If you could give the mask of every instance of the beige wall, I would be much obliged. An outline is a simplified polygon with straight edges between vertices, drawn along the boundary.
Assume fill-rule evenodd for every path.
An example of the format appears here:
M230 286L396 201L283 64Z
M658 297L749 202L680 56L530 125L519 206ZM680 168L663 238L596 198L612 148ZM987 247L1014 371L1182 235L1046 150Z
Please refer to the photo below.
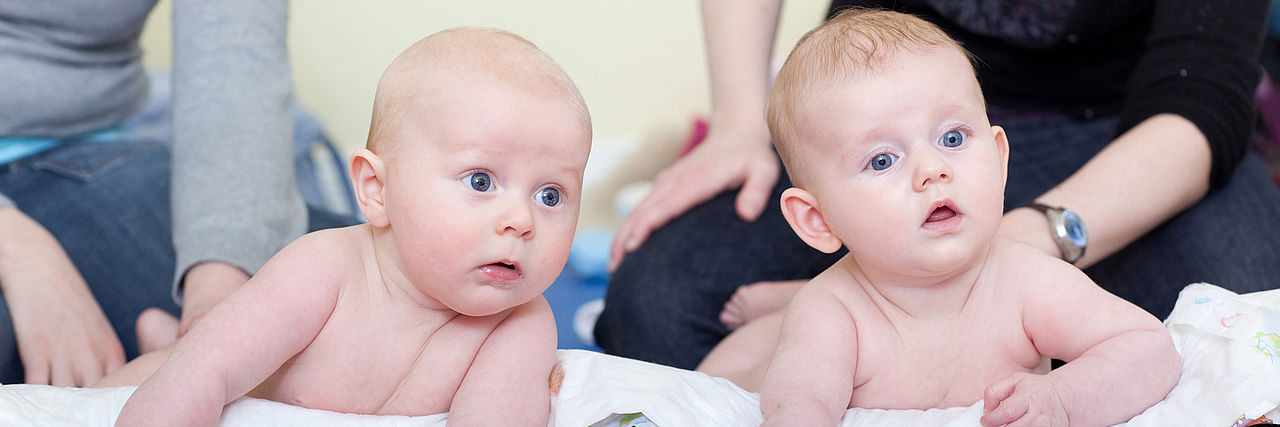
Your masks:
M290 48L297 98L324 121L331 136L346 152L364 145L376 82L385 66L405 47L428 34L453 26L472 25L500 27L529 39L556 59L581 89L593 117L596 148L601 155L594 153L583 223L590 225L611 225L618 220L611 215L611 191L631 180L646 179L675 155L693 117L707 114L709 95L698 2L694 0L549 0L431 1L397 0L354 1L346 0L296 0L291 3ZM827 2L814 0L786 1L774 56L782 57L804 32L821 21ZM148 66L167 67L170 59L169 24L169 0L163 0L151 17L142 38Z

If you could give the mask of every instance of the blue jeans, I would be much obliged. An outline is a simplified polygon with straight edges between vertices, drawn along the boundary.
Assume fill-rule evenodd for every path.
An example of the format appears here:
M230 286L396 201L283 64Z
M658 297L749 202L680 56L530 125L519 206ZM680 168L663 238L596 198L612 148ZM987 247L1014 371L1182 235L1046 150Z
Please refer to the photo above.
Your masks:
M118 141L106 143L75 143L62 146L0 166L0 190L26 214L46 228L58 240L89 286L123 344L127 357L131 359L138 354L134 325L138 314L147 307L159 307L177 316L180 309L169 296L175 265L170 216L170 150L167 144L149 141ZM0 383L21 383L24 377L7 303L0 298ZM315 229L354 224L354 220L309 207L310 228Z
M609 353L692 370L729 331L718 320L718 313L737 287L758 281L811 278L844 254L827 255L808 247L794 235L781 215L776 199L789 184L784 174L759 221L744 224L734 213L735 191L726 192L693 209L654 232L643 245L624 259L611 279L606 292L606 306L594 330L598 345ZM1242 293L1274 288L1280 275L1280 190L1271 182L1261 161L1252 153L1240 166L1231 180L1198 203L1116 254L1085 270L1101 286L1162 318L1168 315L1181 288L1192 282L1206 281ZM1010 174L1006 191L1006 209L1022 206L1070 175L1112 140L1116 119L1079 120L1061 115L1029 115L992 121L1006 128L1011 146Z

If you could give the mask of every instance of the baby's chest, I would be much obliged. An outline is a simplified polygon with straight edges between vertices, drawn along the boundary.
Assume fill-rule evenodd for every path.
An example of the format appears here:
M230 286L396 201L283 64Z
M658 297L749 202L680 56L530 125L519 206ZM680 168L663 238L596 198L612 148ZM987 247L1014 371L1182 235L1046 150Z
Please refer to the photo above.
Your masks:
M265 398L307 407L364 414L426 415L448 411L454 395L462 383L469 368L489 332L447 324L434 330L420 330L390 327L374 328L363 325L328 324L315 341L255 390Z
M989 331L970 331L964 335L910 335L899 339L885 335L872 339L873 343L860 349L855 384L859 384L852 394L851 406L874 408L919 409L942 407L967 406L981 400L986 387L1017 372L1032 372L1039 369L1043 361L1024 335Z

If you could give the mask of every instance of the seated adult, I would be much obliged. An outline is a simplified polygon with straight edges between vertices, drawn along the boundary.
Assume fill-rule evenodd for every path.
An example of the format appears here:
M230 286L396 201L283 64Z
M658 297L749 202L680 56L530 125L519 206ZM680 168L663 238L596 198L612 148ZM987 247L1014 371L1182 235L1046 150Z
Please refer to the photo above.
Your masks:
M975 54L992 124L1003 126L1010 136L1010 163L1001 233L1073 262L1104 288L1163 318L1169 313L1183 285L1208 281L1241 293L1273 288L1280 269L1280 193L1268 177L1263 163L1248 150L1255 113L1252 96L1260 75L1258 56L1268 3L1258 0L1221 5L1201 2L1114 2L1102 1L997 3L993 2L836 1L831 12L850 6L885 7L916 14L936 24ZM658 176L649 195L623 221L613 247L613 273L595 333L598 344L609 353L692 369L733 326L782 306L796 288L843 254L819 254L795 237L781 216L777 197L790 185L772 150L763 115L769 57L780 1L760 0L750 3L703 0L703 15L711 73L713 110L709 138Z
M285 48L287 1L179 1L173 3L173 57L172 142L132 134L122 126L148 99L148 80L142 65L138 36L156 0L122 0L105 2L0 2L0 9L0 141L0 287L4 295L0 315L0 381L85 387L139 353L134 321L146 307L159 307L182 316L179 330L169 332L169 342L250 277L266 259L308 228L308 213L294 183L289 96L292 82ZM312 227L351 222L317 212Z

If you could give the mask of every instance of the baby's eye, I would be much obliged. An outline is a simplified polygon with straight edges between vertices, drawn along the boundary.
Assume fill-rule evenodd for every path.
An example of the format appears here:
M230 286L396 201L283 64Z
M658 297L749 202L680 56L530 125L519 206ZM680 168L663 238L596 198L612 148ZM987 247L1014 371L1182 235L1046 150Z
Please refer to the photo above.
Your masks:
M560 192L556 188L548 187L538 191L536 195L537 200L547 206L557 206L561 200Z
M491 178L487 173L481 172L475 172L468 176L466 179L472 189L481 192L486 192L492 189L492 182Z
M965 134L963 132L956 130L952 130L943 135L939 141L939 144L948 148L955 148L960 146L963 142L965 138Z
M892 166L898 158L896 155L888 153L881 153L873 158L869 163L867 167L873 170L878 171L884 170Z

